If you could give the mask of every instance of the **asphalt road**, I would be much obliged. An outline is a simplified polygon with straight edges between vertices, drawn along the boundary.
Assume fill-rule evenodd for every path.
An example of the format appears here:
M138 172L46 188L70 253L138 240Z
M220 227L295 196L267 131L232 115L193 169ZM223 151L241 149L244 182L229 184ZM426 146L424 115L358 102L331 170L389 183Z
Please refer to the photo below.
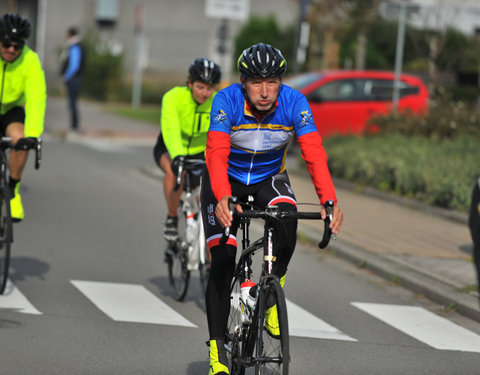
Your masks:
M171 298L163 256L162 223L165 211L160 181L140 171L151 163L151 145L142 146L92 139L69 142L46 139L42 168L35 172L31 162L27 167L21 188L27 218L15 227L10 290L0 300L0 374L208 374L207 330L203 299L195 276L185 302L180 303ZM480 357L480 324L443 309L424 299L335 257L300 244L290 266L285 289L288 300L291 340L291 374L477 374Z

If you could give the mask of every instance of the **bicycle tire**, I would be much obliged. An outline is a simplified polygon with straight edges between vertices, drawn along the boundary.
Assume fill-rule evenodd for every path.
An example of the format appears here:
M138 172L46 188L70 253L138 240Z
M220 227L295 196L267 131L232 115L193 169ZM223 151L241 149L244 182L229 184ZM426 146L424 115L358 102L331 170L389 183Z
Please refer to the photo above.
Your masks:
M178 218L178 238L174 244L170 244L167 253L168 274L173 296L176 300L181 301L185 298L188 289L190 278L190 272L187 267L188 257L188 251L185 238L186 230L186 217L183 211L179 211ZM183 206L181 201L179 207Z
M201 241L201 244L199 244L199 251L204 253L199 256L199 263L200 281L203 295L205 295L209 277L211 261L210 257L210 253L205 239L203 225L203 223L200 212L199 215L199 241Z
M227 357L229 370L231 375L245 375L245 366L244 359L242 356L245 333L248 326L243 323L242 318L240 295L240 280L236 277L232 283L230 298L230 312L228 318L227 325L226 338L225 342L227 346Z
M13 232L10 208L10 194L8 188L5 186L0 189L0 294L4 294L6 287L8 278L10 261L12 236Z
M255 371L256 375L276 374L281 375L288 375L289 367L289 343L288 320L285 298L283 290L276 276L267 276L261 292L264 295L259 300L255 316L259 316L251 328L252 335L256 335L256 340L254 353ZM273 337L265 327L265 311L276 303L278 317L279 329L280 333L278 337Z

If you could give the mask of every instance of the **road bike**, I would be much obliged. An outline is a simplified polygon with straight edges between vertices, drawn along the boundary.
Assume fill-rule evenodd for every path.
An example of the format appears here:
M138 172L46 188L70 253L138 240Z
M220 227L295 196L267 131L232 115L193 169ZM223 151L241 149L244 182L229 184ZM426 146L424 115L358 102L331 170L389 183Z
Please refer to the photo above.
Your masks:
M176 241L169 242L167 246L166 258L169 280L174 298L180 301L185 298L188 288L190 280L191 271L198 270L200 274L200 283L204 295L205 293L209 274L210 264L210 259L204 233L203 226L199 204L199 195L200 191L198 183L201 175L204 164L204 160L200 159L190 159L187 157L179 159L179 165L175 190L180 187L183 179L183 192L179 203L178 214L178 237Z
M0 137L0 294L4 294L7 283L9 271L11 248L11 244L13 241L13 234L12 219L10 209L10 205L11 193L8 184L8 149L23 150L35 149L35 169L40 168L42 145L42 138L22 138L15 144L11 144L11 137Z
M240 228L243 234L242 243L242 251L237 262L230 291L230 312L227 326L225 344L229 364L230 374L243 375L247 367L255 367L255 374L276 374L287 375L289 367L289 340L287 311L284 293L277 276L272 273L276 258L273 252L274 246L274 225L277 221L285 218L306 219L321 219L321 214L317 212L304 212L282 211L275 207L270 207L265 210L256 210L251 207L253 199L249 196L249 202L242 204L244 213L232 211L239 221ZM258 281L253 288L247 288L248 294L241 286L252 285L252 266L253 256L258 250L263 250L263 264ZM325 205L327 216L325 220L323 238L319 245L322 249L327 246L332 235L329 225L333 214L333 201L328 201ZM264 236L250 244L249 233L250 221L254 218L264 219ZM265 327L266 311L275 305L277 310L279 333L272 334ZM231 207L235 206L238 202L235 198L231 200ZM222 238L223 243L228 235L228 228Z

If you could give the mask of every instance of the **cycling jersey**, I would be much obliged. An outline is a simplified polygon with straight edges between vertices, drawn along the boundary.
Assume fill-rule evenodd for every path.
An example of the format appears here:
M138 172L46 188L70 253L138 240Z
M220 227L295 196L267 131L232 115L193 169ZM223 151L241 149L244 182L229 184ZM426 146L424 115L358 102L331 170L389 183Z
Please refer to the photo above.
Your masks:
M301 93L288 86L282 84L279 90L279 95L276 104L260 122L250 111L244 95L243 88L240 84L235 84L219 92L213 101L211 114L212 115L207 144L207 164L211 179L216 182L213 187L215 197L219 200L226 195L231 195L228 177L247 185L258 183L285 170L285 163L288 144L296 132L302 153L313 179L314 185L322 203L330 199L336 201L335 192L326 161L327 157L312 117L310 108L306 99Z
M191 91L188 87L174 87L164 95L162 101L161 130L164 142L172 159L179 155L190 155L197 154L205 150L208 130L210 121L210 110L215 91L207 101L202 104L198 104L194 101Z
M9 63L2 60L0 72L0 88L1 92L0 103L0 114L4 114L12 108L25 105L25 127L24 131L25 137L38 137L42 134L44 126L44 118L46 106L46 89L45 76L38 55L25 45L19 57L14 61Z

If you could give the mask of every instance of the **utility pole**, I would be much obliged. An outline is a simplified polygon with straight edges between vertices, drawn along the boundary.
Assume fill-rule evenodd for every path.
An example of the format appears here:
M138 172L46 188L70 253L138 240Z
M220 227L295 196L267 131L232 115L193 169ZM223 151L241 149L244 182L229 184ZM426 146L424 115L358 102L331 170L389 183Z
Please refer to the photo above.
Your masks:
M405 27L407 12L407 5L403 2L400 4L399 15L397 34L396 48L395 61L395 74L393 91L392 102L393 107L393 111L396 112L398 108L400 76L402 71L403 55L404 45L405 31Z
M307 19L309 0L300 0L300 12L295 42L294 59L293 72L298 73L301 67L306 61L306 56L309 43L310 29L310 25Z
M397 1L387 1L380 3L380 12L386 19L392 19L398 16L398 23L396 47L394 81L392 100L393 111L396 112L398 108L398 103L400 95L400 78L402 71L403 55L405 34L406 22L409 16L419 11L420 7L416 4L399 0Z
M141 103L142 79L143 68L144 30L143 23L144 15L144 11L143 4L137 4L135 11L135 49L136 53L135 58L134 71L132 89L132 95L131 106L135 108L139 107Z

